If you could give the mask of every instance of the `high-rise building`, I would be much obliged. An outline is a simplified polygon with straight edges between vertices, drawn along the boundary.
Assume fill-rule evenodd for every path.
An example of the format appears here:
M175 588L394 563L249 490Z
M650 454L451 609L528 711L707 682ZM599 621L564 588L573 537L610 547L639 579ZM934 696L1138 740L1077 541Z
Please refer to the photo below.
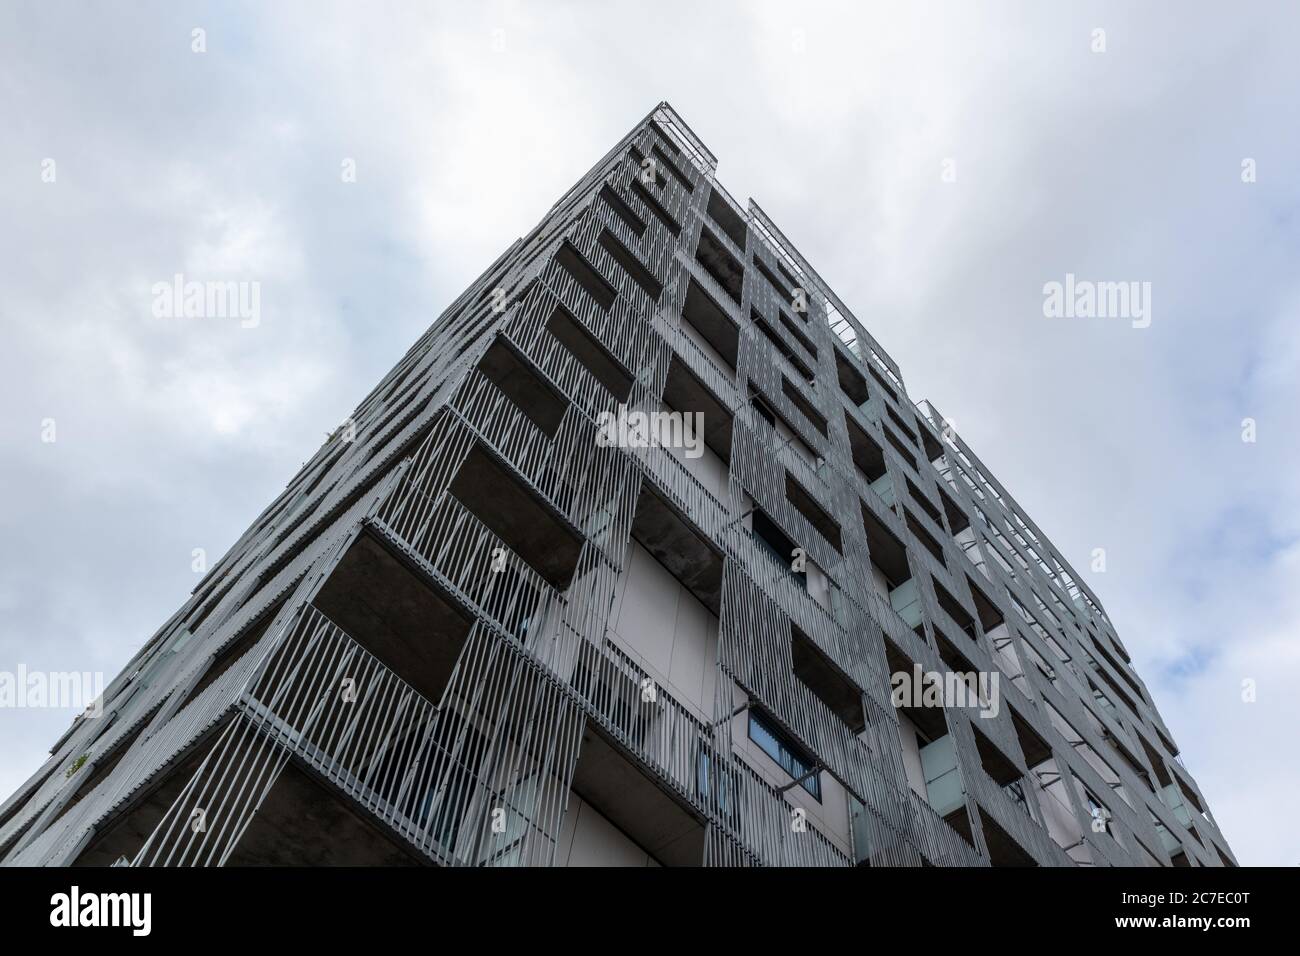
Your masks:
M898 367L755 202L742 209L715 180L716 159L670 106L661 103L436 320L103 693L102 712L78 716L40 770L0 808L0 852L6 864L889 865L1234 865L1230 850L1098 599L937 410L909 401Z

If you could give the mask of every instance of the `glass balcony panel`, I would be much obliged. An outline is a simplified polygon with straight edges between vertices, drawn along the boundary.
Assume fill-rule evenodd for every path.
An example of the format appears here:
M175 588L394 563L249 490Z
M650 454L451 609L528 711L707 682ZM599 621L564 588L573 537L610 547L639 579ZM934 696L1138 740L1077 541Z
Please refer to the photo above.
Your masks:
M889 475L887 473L870 483L869 487L876 493L885 504L892 507L895 501L893 485Z
M954 741L949 733L920 750L920 756L929 802L940 815L946 815L963 805L964 796L960 774L958 769Z
M918 588L914 579L910 579L890 592L890 604L909 627L914 628L921 623L921 613Z

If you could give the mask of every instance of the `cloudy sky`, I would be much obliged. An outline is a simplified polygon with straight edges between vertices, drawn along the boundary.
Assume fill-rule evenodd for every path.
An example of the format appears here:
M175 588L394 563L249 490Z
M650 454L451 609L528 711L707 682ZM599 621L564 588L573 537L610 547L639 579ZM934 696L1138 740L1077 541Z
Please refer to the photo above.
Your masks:
M898 362L913 399L931 398L1100 595L1242 863L1300 864L1296 803L1300 676L1300 387L1300 64L1294 50L1300 13L1281 4L992 4L496 3L302 5L4 3L0 19L0 669L117 671L194 587L193 549L220 555L447 303L658 101L669 100L720 158L719 178L735 197L754 196ZM260 322L171 320L153 315L151 287L176 275L260 282ZM1043 286L1070 273L1084 280L1151 282L1151 321L1044 317ZM7 795L38 766L73 711L0 708L0 791ZM1094 548L1106 549L1106 572L1088 572ZM1244 418L1255 420L1256 442L1243 441Z

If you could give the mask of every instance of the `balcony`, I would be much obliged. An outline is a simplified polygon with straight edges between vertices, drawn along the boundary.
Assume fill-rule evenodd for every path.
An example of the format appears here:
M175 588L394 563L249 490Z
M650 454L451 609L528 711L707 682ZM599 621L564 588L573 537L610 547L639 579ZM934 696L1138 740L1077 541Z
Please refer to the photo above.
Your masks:
M727 297L736 305L741 304L742 298L744 268L740 260L728 250L728 245L718 238L714 232L706 226L702 228L695 258L716 286L724 291Z
M480 729L491 730L490 694L480 700L472 727L460 711L438 707L311 604L303 604L274 639L257 651L252 672L235 672L242 683L231 716L215 741L164 777L156 790L83 855L85 865L124 854L136 865L384 865L422 863L494 865L505 850L519 862L544 862L553 842L558 816L546 790L536 785L550 758L539 730L521 734L498 726L514 750L509 773L483 774ZM553 695L553 687L522 674L510 693ZM503 829L488 826L495 811L508 823ZM564 714L550 732L563 735ZM486 638L477 631L469 640L479 644Z
M728 523L728 513L724 507L681 463L660 448L639 450L650 480L644 482L635 507L631 530L632 537L676 577L716 616L720 607L724 552L721 545Z
M708 216L719 228L716 238L723 243L737 260L743 261L746 257L748 225L744 216L721 187L715 183L711 183L710 195L706 208Z
M652 861L667 865L699 865L706 855L704 825L711 825L725 844L737 848L747 861L767 865L844 865L848 861L811 823L805 833L790 835L790 804L750 768L715 745L713 728L704 724L616 646L582 642L570 684L592 710L573 784L573 792L604 815L646 852ZM646 694L647 681L654 687L653 695Z
M706 817L685 800L665 790L622 751L615 741L593 724L583 735L580 755L574 772L572 792L612 823L628 842L644 851L648 860L664 866L700 866L703 862ZM606 839L607 845L616 841Z

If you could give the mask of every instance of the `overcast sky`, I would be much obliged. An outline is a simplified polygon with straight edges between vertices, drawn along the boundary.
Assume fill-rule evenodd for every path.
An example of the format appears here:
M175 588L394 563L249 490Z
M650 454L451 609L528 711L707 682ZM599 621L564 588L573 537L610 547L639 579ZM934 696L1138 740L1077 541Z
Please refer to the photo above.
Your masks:
M719 179L736 198L757 200L901 366L911 397L933 400L1100 596L1240 861L1250 864L1300 863L1296 812L1300 663L1300 422L1300 126L1297 9L1289 4L975 4L656 3L298 4L4 3L0 23L0 670L117 671L194 588L193 549L220 556L444 307L660 99L670 101L720 159ZM260 322L157 318L150 287L175 276L260 282ZM1151 321L1044 317L1043 286L1070 274L1086 280L1151 282ZM0 789L5 797L37 768L74 711L0 708ZM1093 548L1106 549L1106 572L1091 572ZM1244 418L1256 420L1256 442L1243 441Z

